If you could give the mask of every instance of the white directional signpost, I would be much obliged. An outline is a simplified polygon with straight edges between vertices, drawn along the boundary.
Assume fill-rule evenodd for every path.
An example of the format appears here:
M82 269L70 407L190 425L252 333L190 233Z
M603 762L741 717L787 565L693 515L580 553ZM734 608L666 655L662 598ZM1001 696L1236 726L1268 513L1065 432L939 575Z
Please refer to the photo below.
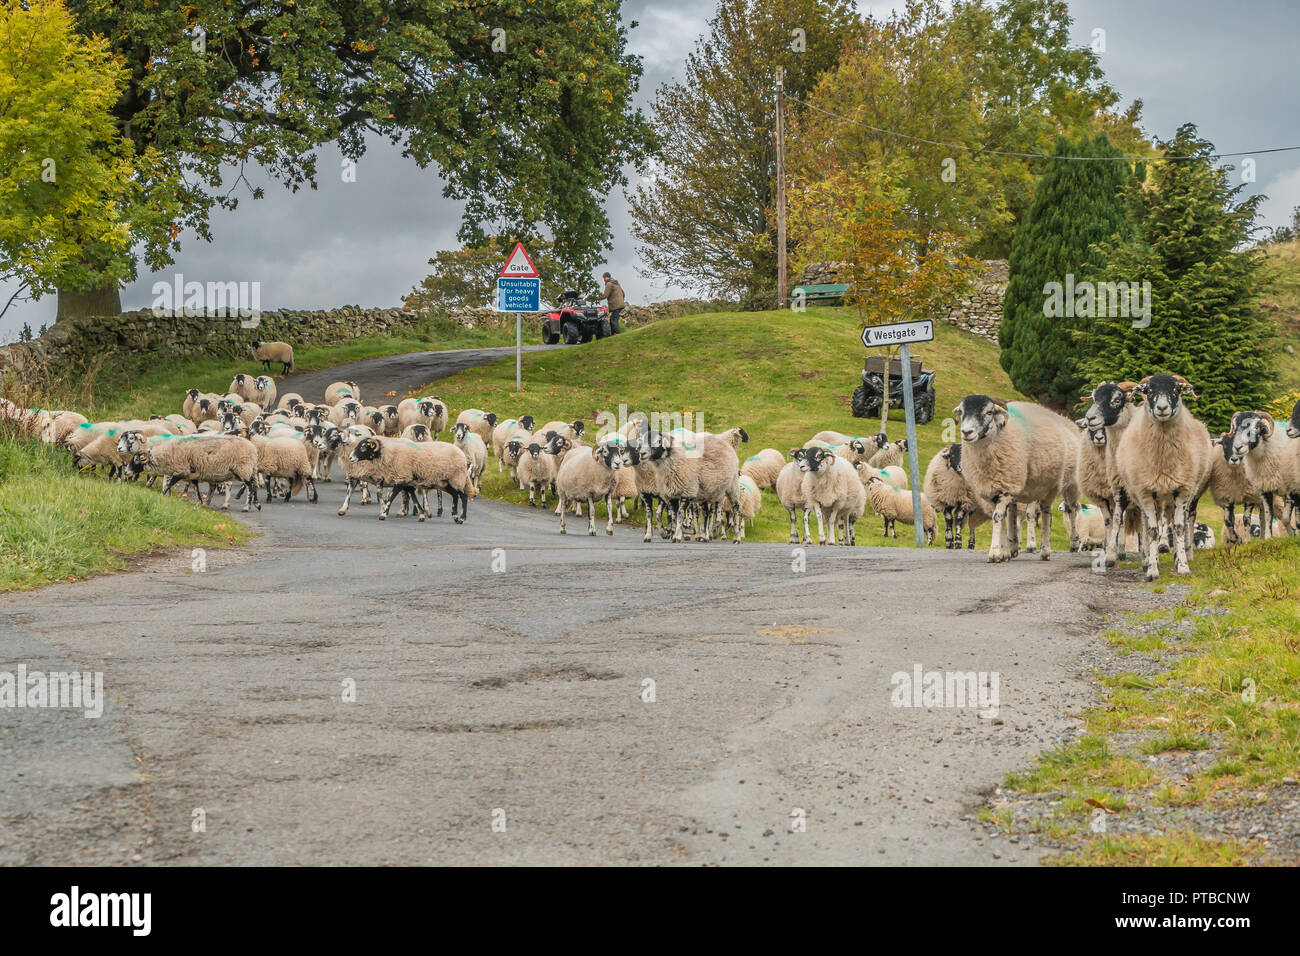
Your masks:
M518 241L500 271L497 287L497 310L505 312L515 312L516 319L516 391L521 390L522 358L522 312L540 312L540 278L537 269L522 244Z
M914 321L864 327L861 338L866 348L901 346L900 353L908 454L910 486L912 494L915 540L917 548L925 547L922 517L920 477L909 347L910 343L933 341L935 328L931 320ZM887 407L889 399L889 365L886 361L883 378L884 386L883 401Z

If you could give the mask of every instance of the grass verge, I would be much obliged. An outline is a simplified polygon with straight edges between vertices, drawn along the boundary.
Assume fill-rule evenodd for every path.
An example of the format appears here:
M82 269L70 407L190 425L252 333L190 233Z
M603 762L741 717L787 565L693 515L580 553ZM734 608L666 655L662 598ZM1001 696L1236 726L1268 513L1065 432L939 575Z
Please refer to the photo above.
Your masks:
M24 590L48 584L81 579L94 574L126 567L129 559L163 547L222 547L246 542L250 532L228 516L144 488L113 482L89 480L77 475L66 453L44 446L37 439L20 438L0 430L0 591Z
M1134 669L1101 675L1103 702L1082 714L1083 736L1041 756L1034 766L1010 775L988 818L1007 831L1037 832L1066 851L1053 862L1069 865L1216 865L1300 862L1300 841L1286 819L1294 819L1300 800L1300 618L1293 572L1300 557L1300 538L1288 538L1199 553L1193 575L1180 581L1189 590L1179 603L1159 611L1130 616L1127 624L1101 637L1135 659ZM1131 640L1133 632L1160 634L1159 646Z

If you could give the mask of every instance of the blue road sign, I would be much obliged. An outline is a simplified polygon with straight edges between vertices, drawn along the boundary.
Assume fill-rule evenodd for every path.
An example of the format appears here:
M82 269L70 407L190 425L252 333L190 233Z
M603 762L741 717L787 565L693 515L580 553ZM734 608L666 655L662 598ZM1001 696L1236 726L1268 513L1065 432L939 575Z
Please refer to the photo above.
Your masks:
M497 291L497 307L500 312L540 312L540 278L499 277Z

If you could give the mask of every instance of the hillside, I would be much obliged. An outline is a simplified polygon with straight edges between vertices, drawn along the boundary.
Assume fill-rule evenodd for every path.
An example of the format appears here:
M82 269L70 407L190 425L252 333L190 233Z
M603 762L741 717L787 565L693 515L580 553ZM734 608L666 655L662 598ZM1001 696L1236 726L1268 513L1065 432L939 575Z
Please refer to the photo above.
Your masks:
M622 403L628 412L693 413L697 430L721 430L740 424L751 436L740 457L770 446L784 453L824 429L867 435L877 433L879 421L851 417L849 402L865 357L855 310L815 308L803 313L780 311L707 314L667 320L584 346L524 356L524 390L514 392L514 358L494 362L430 384L422 393L439 395L453 411L473 406L506 418L530 414L539 421L581 418L590 426L601 411L617 415ZM935 341L915 349L926 368L937 369L935 421L919 429L921 472L934 453L957 436L943 433L943 421L960 398L974 391L1020 399L999 364L996 346L961 330L939 323ZM760 540L786 541L790 521L771 492L765 492L763 510L748 536ZM484 483L484 495L520 504L528 499L490 459ZM869 513L858 526L858 543L883 544L879 519ZM905 435L902 410L894 410L887 430L892 439ZM911 545L910 529L900 529L899 543ZM978 533L979 543L988 546L986 527Z
M1300 339L1300 240L1265 247L1265 263L1263 269L1266 287L1261 297L1261 306L1277 320L1282 343L1278 366L1280 395L1300 391L1300 357L1295 346Z

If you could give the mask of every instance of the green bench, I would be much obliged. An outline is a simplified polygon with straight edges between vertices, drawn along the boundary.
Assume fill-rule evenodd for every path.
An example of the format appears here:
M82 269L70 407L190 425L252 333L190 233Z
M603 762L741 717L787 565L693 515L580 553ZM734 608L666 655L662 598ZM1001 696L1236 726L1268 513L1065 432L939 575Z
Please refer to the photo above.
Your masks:
M801 293L804 304L818 303L831 305L839 304L848 292L850 287L846 284L813 284L797 286L792 290L791 299L797 302Z

